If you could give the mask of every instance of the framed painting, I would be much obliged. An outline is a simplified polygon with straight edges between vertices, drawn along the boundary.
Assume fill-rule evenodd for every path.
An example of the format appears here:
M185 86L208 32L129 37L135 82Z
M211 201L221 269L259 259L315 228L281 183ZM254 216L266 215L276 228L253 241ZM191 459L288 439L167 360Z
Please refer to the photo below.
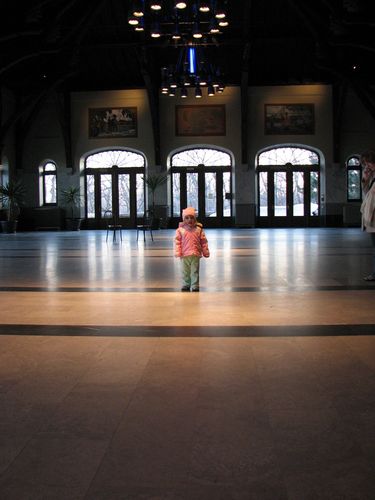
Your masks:
M176 136L222 136L226 135L225 105L177 105L175 113Z
M89 109L89 138L110 138L133 137L137 137L137 107L122 107L120 108L93 108Z
M265 135L305 135L314 134L315 130L314 108L314 104L265 104Z

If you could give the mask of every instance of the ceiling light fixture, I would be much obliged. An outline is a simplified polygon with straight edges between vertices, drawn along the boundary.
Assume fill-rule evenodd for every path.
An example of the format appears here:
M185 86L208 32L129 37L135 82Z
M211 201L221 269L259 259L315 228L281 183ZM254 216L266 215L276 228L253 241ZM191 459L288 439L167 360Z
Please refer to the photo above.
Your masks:
M223 2L219 0L216 3L215 13L215 17L219 19L225 18L226 16L226 12L223 6Z
M202 98L202 91L199 85L195 88L195 97L198 98Z
M223 33L224 29L229 23L227 19L227 14L220 0L212 0L206 1L200 0L188 1L132 0L128 18L129 25L133 26L136 31L143 31L148 34L153 38L166 37L176 44L176 40L189 45L192 41L201 40L204 42L210 41L212 37ZM160 28L157 35L153 29L156 22ZM141 28L136 29L141 25Z
M158 11L162 9L162 2L160 1L150 1L150 9L156 11Z
M135 25L135 31L139 32L144 31L144 19L145 18L141 17L140 16L139 21L137 25Z
M144 16L144 12L143 3L141 0L134 0L133 3L132 15L136 17L142 17Z
M199 45L191 45L180 48L177 64L161 68L161 93L172 96L179 95L185 99L188 95L188 87L195 88L194 94L196 98L202 98L202 88L207 88L207 95L211 97L224 91L223 75L220 69L212 63L208 63L207 52L208 49ZM179 94L175 92L180 89Z
M209 1L205 1L201 0L199 3L199 11L204 12L209 12L210 10L210 3Z

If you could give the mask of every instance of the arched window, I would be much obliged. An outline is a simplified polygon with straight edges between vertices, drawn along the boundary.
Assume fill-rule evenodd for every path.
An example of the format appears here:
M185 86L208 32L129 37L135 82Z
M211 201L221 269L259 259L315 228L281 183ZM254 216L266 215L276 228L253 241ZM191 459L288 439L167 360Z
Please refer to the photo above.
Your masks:
M362 197L361 180L362 173L362 169L360 161L358 155L353 155L346 160L347 183L347 201L360 201Z
M142 218L145 213L145 184L144 180L145 170L145 158L139 153L127 150L107 150L88 156L85 161L85 195L86 217L93 227L100 227L100 221L106 212L111 211L128 227L134 227L138 218Z
M319 165L319 157L316 152L304 148L296 147L279 147L277 148L269 149L259 154L258 159L258 165L284 165L288 164L297 165Z
M227 226L231 225L232 207L232 184L231 173L232 161L229 153L216 149L202 148L187 149L174 154L171 158L171 193L173 218L177 221L181 216L182 209L187 206L192 206L197 210L199 219L207 226Z
M307 226L317 224L320 211L320 183L319 179L320 173L320 157L315 151L303 147L293 146L279 146L267 150L260 153L257 158L257 178L258 224L262 226Z
M41 173L41 191L42 205L57 205L57 173L56 164L52 162L47 162L42 166Z
M199 148L195 149L191 149L182 151L177 153L172 156L171 162L171 166L186 166L186 167L199 165L202 164L206 166L231 166L231 158L229 154L220 150L211 149L205 148Z

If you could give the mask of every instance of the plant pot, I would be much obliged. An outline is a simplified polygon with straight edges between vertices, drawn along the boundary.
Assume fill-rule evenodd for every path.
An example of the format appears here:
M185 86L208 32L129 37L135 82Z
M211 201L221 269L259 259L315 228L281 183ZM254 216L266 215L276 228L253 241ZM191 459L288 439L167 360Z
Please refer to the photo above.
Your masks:
M12 220L14 221L0 221L1 223L2 232L5 233L15 233L17 228L17 220Z
M66 218L66 230L71 231L79 231L81 226L82 220L81 218Z

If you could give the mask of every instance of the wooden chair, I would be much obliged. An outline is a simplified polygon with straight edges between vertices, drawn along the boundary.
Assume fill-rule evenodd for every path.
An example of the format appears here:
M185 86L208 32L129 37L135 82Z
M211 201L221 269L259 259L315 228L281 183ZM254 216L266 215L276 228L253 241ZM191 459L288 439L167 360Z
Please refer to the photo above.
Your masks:
M119 224L117 217L113 214L113 212L109 210L104 211L104 217L102 217L106 220L107 224L107 228L106 241L108 241L108 236L110 231L113 231L113 242L117 241L116 240L116 233L119 232L121 241L122 241L122 229L123 225Z
M144 216L144 220L143 224L141 224L137 225L137 240L138 242L139 232L142 231L143 233L143 238L145 242L146 240L146 232L150 232L151 240L154 241L153 238L152 225L153 227L153 217L149 215Z

